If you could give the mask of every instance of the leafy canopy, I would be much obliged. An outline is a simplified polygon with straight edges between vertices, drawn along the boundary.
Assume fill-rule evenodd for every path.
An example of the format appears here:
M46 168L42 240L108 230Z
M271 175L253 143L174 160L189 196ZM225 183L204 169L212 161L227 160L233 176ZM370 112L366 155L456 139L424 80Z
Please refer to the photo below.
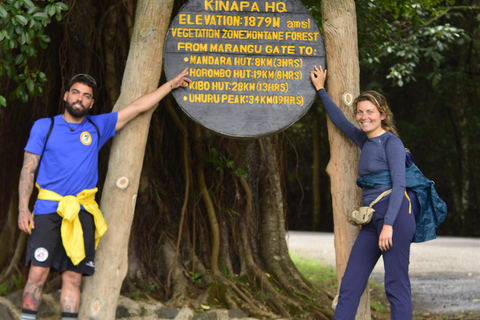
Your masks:
M479 6L455 6L455 0L425 0L419 1L405 0L401 1L381 0L369 0L367 1L357 1L358 26L360 54L360 60L363 65L374 71L382 66L389 65L387 79L391 79L394 85L403 86L405 82L416 81L416 77L419 73L417 69L422 61L430 61L433 66L430 74L426 75L434 87L441 79L440 69L446 59L445 54L451 46L464 43L466 35L464 30L449 23L455 15L464 10L478 10Z
M431 72L426 75L434 86L441 81L441 67L445 60L445 54L451 46L463 43L468 38L463 29L455 26L449 22L462 11L469 10L479 10L480 8L477 4L467 5L455 5L455 0L402 0L398 1L386 0L364 0L355 2L357 17L360 63L369 71L391 80L393 85L402 86L407 82L414 81L419 74L418 68L422 61L431 61L433 65ZM301 0L309 9L317 23L321 24L321 8L320 1L312 0ZM388 69L385 73L382 69L388 65Z
M48 2L44 7L34 3L30 0L5 0L0 8L0 77L7 77L15 82L17 86L11 93L9 97L10 100L20 99L23 103L33 96L42 94L42 86L47 80L44 73L30 65L32 58L36 57L39 47L45 49L50 41L50 38L44 32L46 27L54 17L59 22L62 17L62 11L69 9L65 3L53 0L36 2L39 3ZM0 94L0 106L6 106L7 102L5 97Z

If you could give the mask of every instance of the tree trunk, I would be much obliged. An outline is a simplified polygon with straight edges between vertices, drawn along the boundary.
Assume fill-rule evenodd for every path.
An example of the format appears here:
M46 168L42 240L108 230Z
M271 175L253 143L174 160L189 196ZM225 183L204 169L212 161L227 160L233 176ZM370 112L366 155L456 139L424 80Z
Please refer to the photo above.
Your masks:
M109 230L103 237L98 247L96 262L96 273L85 281L80 312L80 319L114 319L118 297L128 267L127 248L134 213L146 142L152 110L136 118L119 132L113 140L109 162L109 168L103 190L101 205ZM163 40L167 30L173 4L171 0L160 1L146 0L139 0L137 6L136 17L129 55L122 84L122 92L113 110L119 110L135 99L157 88L162 68ZM115 185L123 179L126 183Z
M318 121L318 113L316 109L316 105L314 105L315 110L312 110L312 130L313 142L312 140L313 148L313 177L312 182L313 186L313 201L312 224L312 230L314 231L319 230L321 217L321 181L320 172L321 168L320 161L320 135Z
M333 101L340 107L350 121L354 122L352 107L354 98L359 94L359 70L356 15L355 2L351 0L323 0L321 4L322 20L327 57L328 73L328 92ZM344 273L351 249L358 233L359 229L349 224L345 215L361 202L360 189L356 187L357 172L359 149L328 120L328 127L331 156L327 169L331 182L331 189L333 208L337 274L339 284ZM370 319L369 295L367 287L362 297L357 313L357 319Z
M107 27L104 31L103 35L104 47L105 72L105 82L110 103L109 108L111 108L120 95L120 86L117 80L116 73L120 70L115 62L115 35L118 23L118 17L116 11L112 11Z
M2 249L0 253L0 271L3 267L8 261L15 249L15 240L17 235L18 225L17 221L18 215L18 191L16 187L12 191L12 195L10 199L10 202L7 213L7 219L2 230L0 234L0 246Z

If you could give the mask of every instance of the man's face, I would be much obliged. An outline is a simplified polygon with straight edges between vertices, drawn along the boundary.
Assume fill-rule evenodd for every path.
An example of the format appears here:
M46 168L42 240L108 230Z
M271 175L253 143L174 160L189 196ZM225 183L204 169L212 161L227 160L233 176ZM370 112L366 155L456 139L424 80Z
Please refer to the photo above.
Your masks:
M89 111L92 107L94 102L93 96L93 92L92 88L82 83L75 83L70 89L69 91L65 92L64 96L64 100L66 103L66 111L72 116L76 118L82 118L87 115Z

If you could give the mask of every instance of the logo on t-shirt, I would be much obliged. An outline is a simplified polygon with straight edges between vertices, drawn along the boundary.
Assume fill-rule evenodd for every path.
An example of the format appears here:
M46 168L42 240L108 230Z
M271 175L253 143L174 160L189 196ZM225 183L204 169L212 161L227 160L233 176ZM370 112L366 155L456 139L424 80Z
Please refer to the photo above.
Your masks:
M35 259L39 262L43 262L47 260L49 254L48 253L47 249L43 248L44 247L40 247L36 249L34 255Z
M81 133L80 138L81 142L85 145L90 145L92 141L92 138L89 132L85 131Z

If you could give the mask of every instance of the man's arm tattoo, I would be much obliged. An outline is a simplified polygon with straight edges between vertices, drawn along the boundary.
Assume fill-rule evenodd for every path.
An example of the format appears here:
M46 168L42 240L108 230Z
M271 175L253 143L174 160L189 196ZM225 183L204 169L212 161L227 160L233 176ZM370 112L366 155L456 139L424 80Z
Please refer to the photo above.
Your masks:
M22 167L19 184L19 209L27 209L28 205L33 189L35 174L39 164L40 156L27 152L25 152L23 167ZM24 210L20 210L20 214L27 212L29 212Z

